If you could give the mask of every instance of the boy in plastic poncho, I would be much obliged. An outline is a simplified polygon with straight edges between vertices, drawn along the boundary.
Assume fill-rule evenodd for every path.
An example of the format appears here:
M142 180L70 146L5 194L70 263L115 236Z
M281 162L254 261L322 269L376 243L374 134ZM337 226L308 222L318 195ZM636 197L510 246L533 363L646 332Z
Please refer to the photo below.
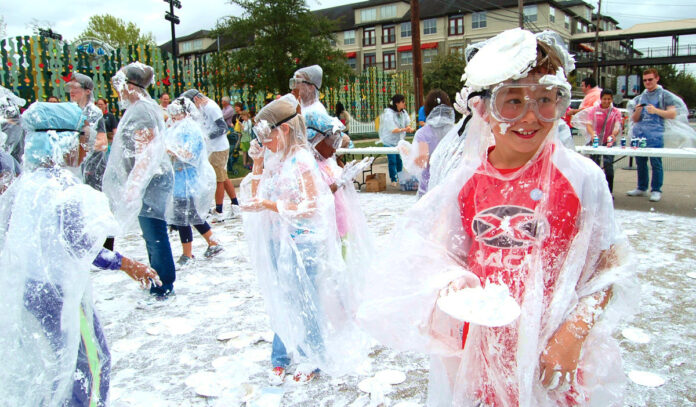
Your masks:
M271 356L272 367L271 382L280 384L291 361L288 351L307 361L296 368L295 380L304 381L311 379L318 368L331 375L341 375L350 371L365 357L352 346L357 334L347 304L345 267L341 255L331 191L323 180L316 162L308 150L304 120L297 112L298 101L291 95L286 95L264 107L257 115L254 131L259 140L251 142L250 155L254 161L253 170L241 183L241 190L244 227L252 264L256 272L275 336Z
M78 153L79 133L85 119L80 108L73 103L34 103L22 116L27 132L24 161L27 169L0 198L0 269L13 272L0 273L0 304L3 310L0 321L3 327L0 337L0 359L4 361L0 374L0 390L5 404L15 406L105 406L110 376L110 356L102 328L93 308L89 279L89 267L124 271L141 285L160 284L154 270L101 247L104 238L116 225L104 195L85 185L67 167L79 167Z
M626 265L626 242L615 223L612 202L599 168L588 159L559 145L556 136L557 123L569 104L570 92L558 54L565 51L557 44L548 44L527 31L516 29L503 32L486 43L465 67L466 85L474 90L467 102L474 114L467 128L467 145L461 164L404 215L406 221L392 233L394 250L368 274L365 297L372 299L362 305L357 319L381 341L397 348L431 352L428 406L564 406L585 405L622 406L623 376L619 349L610 332L617 322L623 290L618 281L630 269ZM447 316L438 305L439 298L459 293L466 295L489 285L502 285L521 309L521 316L507 325L490 328L485 320L476 325ZM488 298L490 307L499 307L498 297ZM472 309L472 313L487 311Z
M587 143L591 143L594 137L597 136L599 140L599 145L610 147L617 142L617 138L621 132L622 126L622 118L621 113L617 108L613 106L613 92L609 89L605 89L601 91L600 104L581 111L573 116L571 123L584 135ZM613 163L614 157L610 155L593 155L589 157L604 170L605 176L610 192L613 192L613 186L614 172Z

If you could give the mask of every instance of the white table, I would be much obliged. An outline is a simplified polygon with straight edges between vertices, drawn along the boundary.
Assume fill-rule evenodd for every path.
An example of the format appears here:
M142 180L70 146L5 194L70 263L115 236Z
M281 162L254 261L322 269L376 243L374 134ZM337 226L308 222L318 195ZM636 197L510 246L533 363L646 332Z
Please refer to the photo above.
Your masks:
M586 146L576 146L576 151L585 155L602 155L642 157L684 158L696 158L696 148L636 148L628 147L624 148L620 147L611 147L611 148L602 146L598 147Z

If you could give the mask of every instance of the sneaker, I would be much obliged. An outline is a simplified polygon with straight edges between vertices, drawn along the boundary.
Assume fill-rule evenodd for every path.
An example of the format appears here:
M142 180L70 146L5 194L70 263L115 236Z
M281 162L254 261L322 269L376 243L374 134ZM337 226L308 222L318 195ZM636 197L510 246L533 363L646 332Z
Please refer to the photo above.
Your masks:
M220 213L215 210L216 209L211 209L209 212L208 221L211 223L217 223L224 222L225 218L224 213Z
M645 197L649 195L647 191L642 190L638 189L633 189L635 190L631 190L626 193L628 196L637 197Z
M660 201L661 199L661 192L657 191L652 191L650 194L650 196L649 201L656 202Z
M281 367L274 367L270 373L269 374L269 380L270 384L274 386L278 386L282 385L283 382L285 377L285 368Z
M318 374L320 370L312 367L307 364L299 364L293 377L293 381L300 383L306 383L310 381L315 378Z
M211 258L223 251L223 247L220 245L210 245L206 250L204 254L204 257L209 258Z
M177 265L180 267L184 267L189 265L193 263L194 261L194 256L189 257L183 254L182 254L177 261Z
M241 214L241 209L239 205L236 205L232 204L230 208L230 214L228 218L230 219L234 219L239 217Z
M175 296L175 292L172 290L161 293L155 293L151 294L152 297L155 301L160 302L165 301L171 299Z

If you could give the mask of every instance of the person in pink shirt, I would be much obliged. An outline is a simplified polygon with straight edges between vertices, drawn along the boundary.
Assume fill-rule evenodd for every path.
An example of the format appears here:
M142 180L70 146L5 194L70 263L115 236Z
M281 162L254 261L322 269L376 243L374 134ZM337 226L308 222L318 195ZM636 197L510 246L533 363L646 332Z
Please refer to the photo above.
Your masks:
M578 109L569 109L569 114L574 115L580 111L585 109L599 104L601 96L602 89L598 87L595 80L591 77L587 77L582 80L581 85L581 90L585 95L581 104Z
M599 144L603 146L610 146L615 143L622 128L622 117L620 112L617 108L613 106L613 93L610 89L601 90L601 95L600 104L589 108L574 116L572 122L574 126L580 128L582 132L586 134L586 139L590 144L596 135L599 139ZM613 192L613 180L614 176L613 163L613 156L607 155L592 155L591 157L595 163L604 169L605 175L610 192Z

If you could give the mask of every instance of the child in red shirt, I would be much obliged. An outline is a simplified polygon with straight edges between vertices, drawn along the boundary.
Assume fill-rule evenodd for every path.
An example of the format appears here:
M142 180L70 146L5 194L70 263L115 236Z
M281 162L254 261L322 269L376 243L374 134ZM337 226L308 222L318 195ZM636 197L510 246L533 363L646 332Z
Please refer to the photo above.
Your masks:
M603 172L588 159L557 144L556 130L569 102L570 90L562 68L572 69L572 61L554 34L537 35L518 29L503 32L487 42L469 62L465 71L470 117L465 131L466 153L454 171L407 212L402 223L393 234L395 251L373 270L358 318L379 341L399 349L419 350L432 354L428 406L568 406L596 404L609 406L622 404L623 375L619 350L610 334L623 310L621 306L628 267L626 241L615 223L610 192L603 186ZM456 293L469 293L492 286L503 286L520 309L519 317L501 327L483 320L476 324L455 317L440 307L440 300ZM486 305L496 308L498 299L488 297ZM481 316L490 310L479 308Z

